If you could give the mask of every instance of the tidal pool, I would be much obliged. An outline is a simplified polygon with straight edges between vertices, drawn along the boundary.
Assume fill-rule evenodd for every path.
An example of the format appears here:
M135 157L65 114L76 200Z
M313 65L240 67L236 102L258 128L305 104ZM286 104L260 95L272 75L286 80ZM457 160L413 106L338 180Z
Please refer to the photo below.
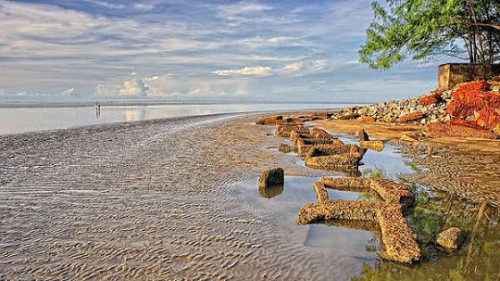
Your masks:
M340 275L344 279L351 276L362 268L363 264L374 264L378 258L377 253L380 249L380 242L372 224L341 222L329 222L304 226L294 224L299 208L306 203L316 202L315 194L312 186L314 182L319 180L319 177L308 177L286 176L284 186L275 187L265 193L257 188L259 179L255 178L235 183L233 189L238 199L255 213L256 217L264 217L267 223L272 224L275 234L280 236L279 232L289 232L289 241L279 241L291 245L289 247L296 249L297 253L290 252L291 255L301 255L308 256L313 260L317 254L327 255L329 260L341 260L348 259L345 274ZM375 196L369 193L332 190L328 190L331 199L354 200L377 200ZM343 271L341 266L333 271Z
M415 206L410 209L406 217L409 226L417 235L417 240L422 252L421 261L409 267L379 259L376 254L381 248L377 227L370 223L351 221L331 221L319 224L307 225L307 233L301 241L302 250L313 257L315 248L331 252L333 258L351 257L350 263L360 270L354 273L352 268L346 268L346 274L340 274L342 280L500 280L500 236L500 210L494 207L458 199L448 194L436 191L426 186L412 185L416 195ZM259 194L256 179L240 182L235 185L242 197L258 210L269 214L277 234L282 226L287 232L301 227L294 224L299 208L305 203L317 202L311 185L320 178L310 177L285 177L284 187L278 187L265 194ZM400 182L400 175L425 171L424 167L416 167L402 155L397 147L386 143L384 150L380 152L368 150L361 161L359 172L364 176L383 177ZM449 227L458 227L465 232L466 238L457 252L450 253L440 249L435 242L436 235ZM373 194L328 189L330 199L357 200L377 200ZM332 134L346 143L359 144L355 136ZM297 158L292 159L297 165L304 166L303 159L292 153ZM349 176L349 174L337 171L337 176ZM335 267L335 261L325 262ZM331 175L331 171L325 171L325 175Z

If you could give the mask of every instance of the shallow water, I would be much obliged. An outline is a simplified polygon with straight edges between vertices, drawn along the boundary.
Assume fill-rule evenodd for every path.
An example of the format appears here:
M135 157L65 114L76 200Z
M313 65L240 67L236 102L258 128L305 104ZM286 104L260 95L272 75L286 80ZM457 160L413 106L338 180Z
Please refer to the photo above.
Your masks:
M353 257L351 250L357 253L362 253L357 260L349 261L361 267L360 271L354 274L347 272L340 278L357 280L500 280L500 252L496 250L500 245L500 209L483 204L476 204L459 200L448 194L435 191L428 187L413 185L416 195L416 203L406 218L409 225L416 234L422 253L421 261L411 267L401 266L375 257L366 259L365 255L380 251L382 246L378 240L376 226L364 223L340 221L309 225L307 236L304 241L304 246L329 250L335 249L336 258ZM400 175L422 171L423 167L416 167L402 155L397 147L386 143L384 150L380 152L369 150L364 155L359 169L364 176L382 177L400 181ZM289 210L290 214L282 213L281 217L296 216L299 208L304 203L317 202L311 185L318 178L301 178L289 177L281 194L286 194L287 186L291 186L290 194L286 197L298 202L295 210ZM438 248L435 242L436 235L450 227L458 227L465 232L466 239L457 252L451 254ZM335 199L357 200L365 198L373 201L373 196L335 191L328 189L329 197ZM282 201L276 200L272 202L270 200L267 207L278 213L287 211ZM353 135L333 134L346 143L360 144ZM247 181L250 189L253 183L254 194L247 195L249 199L257 193L257 182ZM303 159L295 155L294 163L304 167ZM297 189L292 186L298 181L302 185L307 184L308 188ZM348 175L338 171L341 177ZM291 202L286 202L286 206L292 206ZM290 219L286 219L290 223L295 223ZM332 171L325 171L326 175ZM281 204L280 209L275 206Z
M0 134L10 134L55 129L60 129L88 125L118 122L147 120L154 119L227 113L262 111L276 111L313 109L340 108L353 105L352 104L320 103L293 103L289 104L285 103L242 103L240 104L222 103L220 104L174 104L152 105L125 105L102 106L99 112L92 106L63 107L59 106L55 107L18 107L14 108L4 107L0 107Z
M283 235L283 231L287 232L288 240L279 242L286 244L281 246L292 249L288 254L293 255L304 256L312 262L325 255L329 258L325 261L326 271L316 272L322 276L328 272L331 276L336 276L336 280L345 280L359 272L364 264L374 264L378 258L377 253L380 243L376 233L366 230L364 225L355 223L349 226L345 223L341 225L335 222L306 225L296 225L295 220L299 209L303 204L317 201L311 184L320 179L316 177L306 177L286 176L283 188L278 188L280 192L273 192L272 196L263 195L257 188L258 178L241 181L232 185L233 194L241 207L252 211L256 217L260 218L264 217L265 223L272 225L276 236ZM375 197L367 193L344 191L329 190L329 195L332 199L355 200L375 200ZM368 229L372 229L375 225L369 225ZM305 273L311 269L304 268Z

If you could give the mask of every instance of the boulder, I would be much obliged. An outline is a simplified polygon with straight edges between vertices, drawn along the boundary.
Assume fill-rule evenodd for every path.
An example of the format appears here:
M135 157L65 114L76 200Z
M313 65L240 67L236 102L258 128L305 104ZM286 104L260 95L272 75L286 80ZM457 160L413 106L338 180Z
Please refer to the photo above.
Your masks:
M463 104L456 101L452 101L446 108L446 113L451 115L454 116L459 116L463 117L470 116L474 115L475 107L470 105Z
M283 116L279 115L274 115L272 116L267 116L260 119L256 122L256 124L263 125L274 125L279 121L283 120Z
M290 140L294 142L295 142L300 138L309 138L311 137L311 133L308 128L304 127L299 127L295 129L292 129L290 132Z
M476 121L478 125L482 127L487 129L491 129L495 127L496 125L500 123L500 107L496 107L484 106L479 112L479 114Z
M288 153L294 151L296 151L296 148L292 146L290 146L286 144L280 144L279 148L277 149L281 152Z
M272 168L264 171L260 174L259 181L258 186L259 184L259 188L267 188L269 187L283 185L284 183L284 171L283 169L278 167L279 168Z
M436 243L441 247L447 251L453 251L457 250L464 239L464 236L463 231L456 227L452 227L443 231L437 235L436 239Z
M412 121L416 121L424 117L425 115L424 113L416 111L416 112L411 113L403 116L399 118L399 121L403 123L412 122Z
M438 103L438 96L434 93L432 93L432 94L424 96L421 99L420 97L419 103L420 105L425 106L432 105Z

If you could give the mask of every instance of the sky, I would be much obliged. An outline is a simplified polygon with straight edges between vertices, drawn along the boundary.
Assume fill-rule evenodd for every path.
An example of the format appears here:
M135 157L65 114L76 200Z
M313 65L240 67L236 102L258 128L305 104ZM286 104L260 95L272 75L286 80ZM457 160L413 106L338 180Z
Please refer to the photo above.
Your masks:
M380 101L420 95L436 87L438 62L424 64L406 62L388 71L373 70L358 62L358 51L365 39L365 31L373 18L369 0L252 1L150 0L139 1L125 0L80 0L12 1L0 0L0 100L60 100L129 99L140 98L182 100L223 100L324 101Z

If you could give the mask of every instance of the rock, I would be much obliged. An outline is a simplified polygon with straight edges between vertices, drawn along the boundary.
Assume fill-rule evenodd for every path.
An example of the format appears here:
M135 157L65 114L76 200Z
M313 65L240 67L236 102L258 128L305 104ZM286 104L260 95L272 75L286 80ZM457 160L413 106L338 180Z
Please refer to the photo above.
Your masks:
M274 125L279 121L283 120L283 116L279 115L274 115L272 116L267 116L260 119L256 122L256 124L263 125Z
M411 113L404 116L400 117L399 121L403 123L414 121L418 120L424 117L425 115L424 113L420 112L413 112L415 113Z
M477 124L482 127L484 128L491 129L495 127L496 125L500 123L500 108L496 108L488 106L484 106L479 112L477 119Z
M500 123L498 124L497 124L493 127L492 132L498 136L500 136Z
M401 141L410 142L414 142L419 140L412 134L407 134L405 133L401 135L400 139Z
M461 126L457 126L440 122L426 125L427 136L435 138L448 137L463 137L476 138L493 139L497 139L497 136L489 130L479 129L470 128Z
M436 242L438 245L448 251L453 251L457 250L464 239L463 231L456 227L452 227L443 231L437 235Z
M369 137L365 130L363 129L362 129L358 131L358 137L360 142L363 141L369 141Z
M333 136L329 134L329 133L322 129L316 128L314 128L310 130L310 136L314 138L321 138L332 139L333 137Z
M267 170L266 170L261 173L259 179L259 188L267 188L272 186L283 185L284 183L284 170L281 168L272 168Z
M290 137L291 132L295 130L301 130L303 127L303 125L299 123L283 123L281 124L276 124L275 127L275 137Z
M451 115L454 116L459 116L464 117L474 115L475 108L474 106L462 104L456 101L452 101L446 108L446 113Z
M341 141L332 137L330 138L299 138L296 142L297 151L300 156L305 156L313 147L320 148L323 150L329 149L327 150L337 151L338 148L344 146L344 143Z
M370 116L362 116L360 120L363 122L367 122L367 123L371 122L375 122L376 121L374 117Z
M450 120L449 124L456 126L461 126L476 129L481 130L484 129L475 122L476 121L471 121L462 119L455 117L451 117Z
M281 152L288 153L296 150L296 148L288 145L286 144L280 144L279 148L277 149Z

